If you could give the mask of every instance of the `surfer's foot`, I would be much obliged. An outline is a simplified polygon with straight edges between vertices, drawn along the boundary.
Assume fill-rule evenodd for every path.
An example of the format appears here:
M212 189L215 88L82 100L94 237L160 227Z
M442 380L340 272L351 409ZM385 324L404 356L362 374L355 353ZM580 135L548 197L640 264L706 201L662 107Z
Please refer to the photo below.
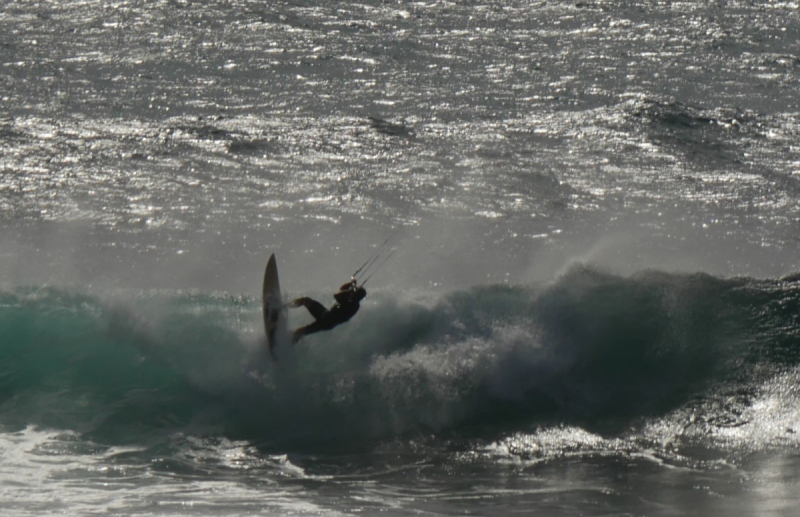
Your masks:
M286 304L286 307L291 308L296 308L302 306L305 298L301 297L302 298L298 298L291 301Z

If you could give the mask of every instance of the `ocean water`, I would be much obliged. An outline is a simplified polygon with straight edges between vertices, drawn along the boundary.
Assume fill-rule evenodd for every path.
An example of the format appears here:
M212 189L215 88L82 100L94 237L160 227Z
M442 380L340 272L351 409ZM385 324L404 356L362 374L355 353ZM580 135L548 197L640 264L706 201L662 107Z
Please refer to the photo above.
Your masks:
M3 1L0 16L0 515L565 515L616 516L800 516L800 3L776 1L371 1L69 1ZM333 302L331 295L365 260L380 253L361 311L348 323L283 350L277 366L265 358L259 289L269 254L276 253L284 294ZM292 327L309 321L299 309L289 314Z

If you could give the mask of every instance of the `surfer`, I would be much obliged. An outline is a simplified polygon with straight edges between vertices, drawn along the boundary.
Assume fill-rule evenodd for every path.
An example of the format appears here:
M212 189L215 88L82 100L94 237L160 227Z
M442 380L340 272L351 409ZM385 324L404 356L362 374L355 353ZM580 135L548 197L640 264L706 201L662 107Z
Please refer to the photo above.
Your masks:
M331 329L349 320L356 314L360 307L360 302L367 294L363 286L359 287L354 277L349 282L341 286L338 292L334 294L336 302L330 309L326 309L320 302L308 297L300 297L288 303L288 307L293 308L304 306L315 319L313 323L296 329L293 334L292 342L296 343L306 335Z

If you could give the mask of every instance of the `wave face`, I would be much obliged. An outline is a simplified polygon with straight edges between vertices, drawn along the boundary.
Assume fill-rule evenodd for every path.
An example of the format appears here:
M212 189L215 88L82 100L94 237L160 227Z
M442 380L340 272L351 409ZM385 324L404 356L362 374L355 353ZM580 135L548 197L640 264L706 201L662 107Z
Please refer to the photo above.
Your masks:
M9 429L34 425L74 430L105 441L136 442L179 430L220 433L268 446L325 447L423 433L449 433L460 436L490 436L539 424L578 424L588 429L609 429L668 418L721 427L737 425L765 392L773 393L800 364L800 278L760 280L646 272L628 278L577 266L550 285L535 287L486 286L421 300L419 296L376 293L353 321L331 332L308 337L274 368L263 356L256 300L226 295L179 292L154 292L100 297L49 288L28 288L0 296L0 424ZM784 404L795 392L787 387L777 394Z

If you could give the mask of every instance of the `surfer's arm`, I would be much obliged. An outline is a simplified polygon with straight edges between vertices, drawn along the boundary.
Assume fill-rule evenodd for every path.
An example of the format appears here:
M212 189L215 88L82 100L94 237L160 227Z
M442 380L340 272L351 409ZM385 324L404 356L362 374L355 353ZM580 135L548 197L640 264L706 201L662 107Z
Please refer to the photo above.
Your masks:
M354 278L347 283L343 284L340 288L338 292L333 295L338 303L345 303L349 301L351 297L357 286L357 282Z
M352 278L350 281L342 285L339 289L340 292L344 292L354 290L357 286L357 282L355 278Z

